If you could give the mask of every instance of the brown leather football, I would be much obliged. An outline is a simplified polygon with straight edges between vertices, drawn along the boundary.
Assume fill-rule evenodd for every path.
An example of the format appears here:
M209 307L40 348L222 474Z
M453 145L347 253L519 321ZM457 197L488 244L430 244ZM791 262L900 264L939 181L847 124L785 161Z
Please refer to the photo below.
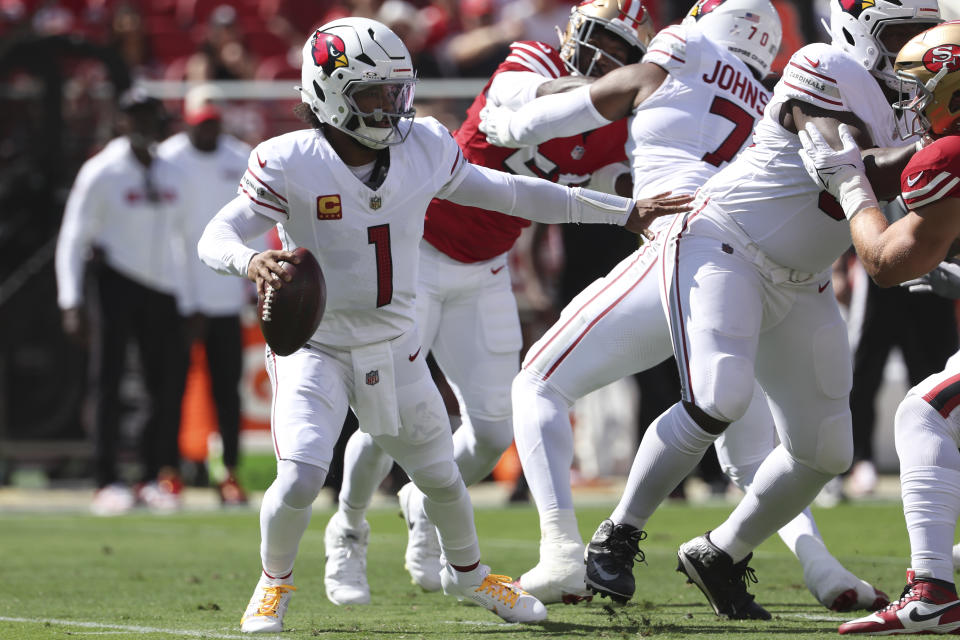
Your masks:
M319 326L325 309L326 295L325 281L320 265L309 250L299 247L292 252L300 258L299 264L282 262L283 269L293 277L290 282L284 281L278 290L267 285L265 294L259 296L257 310L260 328L266 342L277 355L288 356L303 347Z

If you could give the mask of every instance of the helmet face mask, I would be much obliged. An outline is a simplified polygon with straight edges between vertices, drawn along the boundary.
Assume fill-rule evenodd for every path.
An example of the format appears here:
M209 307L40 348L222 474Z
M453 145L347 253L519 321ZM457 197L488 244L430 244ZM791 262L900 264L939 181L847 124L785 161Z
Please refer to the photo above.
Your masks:
M416 78L408 51L398 36L381 23L365 18L343 18L319 27L308 39L303 49L301 98L321 122L343 131L365 146L375 149L402 143L410 132L414 115L413 101Z
M853 56L857 61L875 76L881 85L896 91L900 83L894 69L894 63L899 51L911 38L941 22L937 0L831 0L831 8L829 29L833 45Z
M910 134L930 134L937 137L960 134L960 21L941 24L912 38L900 51L894 65L902 93L907 93L910 97L893 104L894 108L906 112L911 112L916 116Z
M685 25L696 24L704 35L714 42L724 46L736 55L762 78L771 73L771 66L779 50L782 37L782 27L778 13L769 0L698 0L681 23Z
M560 37L560 56L571 75L585 76L599 76L614 68L639 61L656 32L649 15L639 0L585 0L572 8L566 31L558 33Z

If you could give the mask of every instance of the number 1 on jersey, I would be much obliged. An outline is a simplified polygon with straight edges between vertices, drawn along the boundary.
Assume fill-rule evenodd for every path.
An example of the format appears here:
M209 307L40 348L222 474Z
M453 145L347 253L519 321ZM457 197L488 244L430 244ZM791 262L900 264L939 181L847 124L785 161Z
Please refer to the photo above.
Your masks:
M374 244L377 273L377 308L384 306L392 302L393 288L392 277L393 273L389 223L368 227L368 244Z

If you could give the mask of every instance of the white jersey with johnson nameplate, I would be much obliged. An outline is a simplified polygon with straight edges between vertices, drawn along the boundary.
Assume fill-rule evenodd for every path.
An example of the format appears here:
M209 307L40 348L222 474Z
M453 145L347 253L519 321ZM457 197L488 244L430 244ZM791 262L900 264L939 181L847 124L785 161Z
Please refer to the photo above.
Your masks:
M310 341L341 348L358 346L396 338L414 326L419 250L424 224L424 212L433 197L441 197L459 184L465 162L458 146L447 129L433 118L416 119L406 142L389 148L390 165L383 183L375 191L359 180L343 162L318 130L301 130L270 139L254 149L237 193L247 195L251 210L276 220L283 248L305 247L315 254L325 275L327 296L324 320Z
M760 119L770 96L742 60L726 49L703 36L698 27L676 25L660 31L651 42L642 61L661 66L668 74L661 86L634 111L626 151L631 158L634 180L634 197L649 197L665 191L692 193L750 144L755 123Z
M875 78L851 56L828 44L817 43L803 47L792 56L754 133L754 145L747 149L735 163L722 170L704 185L703 192L715 206L707 208L702 215L719 218L717 222L728 225L730 218L772 259L784 267L810 273L823 272L851 243L849 226L837 201L814 182L803 167L799 153L801 147L798 136L779 124L781 111L789 100L803 101L824 109L851 112L863 122L876 147L905 145L898 137L895 115Z

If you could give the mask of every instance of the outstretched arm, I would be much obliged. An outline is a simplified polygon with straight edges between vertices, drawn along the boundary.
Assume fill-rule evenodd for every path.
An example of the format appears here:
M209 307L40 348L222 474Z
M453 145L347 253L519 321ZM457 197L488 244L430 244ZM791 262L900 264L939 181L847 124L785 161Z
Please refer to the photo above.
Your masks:
M667 193L657 197L637 201L578 187L570 188L541 179L510 174L467 163L461 170L465 172L452 189L439 192L437 196L462 205L479 207L540 222L551 223L579 222L616 224L640 234L658 217L688 211L692 196L686 195L666 198Z
M540 97L528 103L515 112L488 104L481 112L480 130L487 134L488 142L497 146L516 147L537 145L554 138L568 137L599 128L618 119L626 117L648 96L656 90L667 76L667 72L657 65L650 63L639 63L617 68L591 84L571 90Z

